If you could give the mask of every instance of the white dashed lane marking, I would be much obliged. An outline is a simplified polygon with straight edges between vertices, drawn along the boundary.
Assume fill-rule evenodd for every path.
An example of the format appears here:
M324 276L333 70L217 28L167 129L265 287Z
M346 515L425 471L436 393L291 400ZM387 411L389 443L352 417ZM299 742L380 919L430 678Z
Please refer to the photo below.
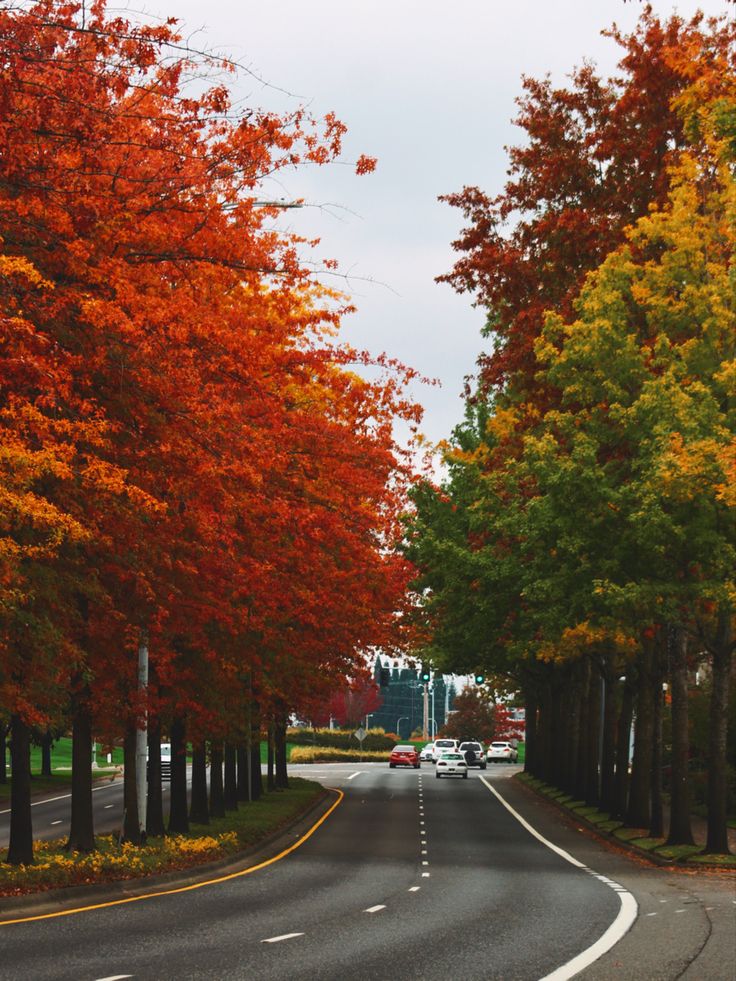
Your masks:
M305 933L290 933L282 935L264 939L260 942L265 943L274 943L297 937L303 936Z
M409 892L414 892L419 891L421 887L419 886L413 886L408 889Z
M368 913L375 913L382 910L387 907L384 905L376 905L367 909L363 910Z

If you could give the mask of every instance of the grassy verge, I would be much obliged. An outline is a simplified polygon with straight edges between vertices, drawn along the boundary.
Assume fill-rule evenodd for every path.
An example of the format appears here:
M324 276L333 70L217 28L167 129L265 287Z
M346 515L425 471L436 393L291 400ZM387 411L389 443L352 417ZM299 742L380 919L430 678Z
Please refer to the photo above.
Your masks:
M192 825L189 834L150 840L143 846L119 845L114 835L97 837L98 851L90 855L70 854L64 850L64 840L37 843L34 850L35 865L15 867L0 862L0 896L19 895L68 886L125 880L193 867L232 855L258 844L294 821L323 795L324 789L317 783L297 778L290 778L290 790L267 793L260 800L241 807L224 818L215 819L208 825Z
M614 819L607 813L576 800L544 782L525 773L520 773L517 778L537 793L548 797L576 817L581 818L593 825L595 830L611 836L622 844L628 844L659 857L682 863L716 865L723 868L736 869L736 855L715 855L704 853L701 845L668 846L663 838L650 838L646 829L625 827L622 821Z

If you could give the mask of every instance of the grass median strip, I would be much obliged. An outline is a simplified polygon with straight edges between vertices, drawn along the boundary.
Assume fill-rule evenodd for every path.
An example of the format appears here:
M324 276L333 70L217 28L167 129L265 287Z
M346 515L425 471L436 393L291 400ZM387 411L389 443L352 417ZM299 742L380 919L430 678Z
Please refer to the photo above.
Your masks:
M64 839L37 843L34 850L35 862L34 866L13 866L0 863L0 896L20 895L68 886L132 879L193 867L230 856L258 844L291 823L310 808L324 793L324 788L316 782L291 777L289 790L264 794L260 800L247 804L242 804L237 812L229 812L225 818L213 819L209 825L192 825L189 834L148 839L145 845L118 844L116 836L97 836L98 851L90 854L68 853L64 848Z

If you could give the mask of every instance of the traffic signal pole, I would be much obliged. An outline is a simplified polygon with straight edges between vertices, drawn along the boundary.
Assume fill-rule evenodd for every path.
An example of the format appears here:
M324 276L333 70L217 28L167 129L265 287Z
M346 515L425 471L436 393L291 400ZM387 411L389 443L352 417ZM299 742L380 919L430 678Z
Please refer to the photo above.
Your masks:
M428 740L429 718L429 700L428 689L429 687L428 682L424 682L423 687L423 733L422 737L425 742Z

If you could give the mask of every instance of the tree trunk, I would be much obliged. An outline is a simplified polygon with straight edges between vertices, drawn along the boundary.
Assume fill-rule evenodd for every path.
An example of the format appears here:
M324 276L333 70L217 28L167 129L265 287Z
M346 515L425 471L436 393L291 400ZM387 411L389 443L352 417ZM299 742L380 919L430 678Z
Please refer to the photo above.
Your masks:
M727 744L729 693L733 644L732 611L723 605L719 611L717 634L713 655L709 745L708 799L708 822L705 852L713 854L730 854L727 829Z
M603 714L603 730L602 751L600 773L600 808L610 814L615 808L615 766L616 748L615 741L616 719L616 673L609 663L613 658L605 657L603 668L604 699Z
M147 796L146 821L146 834L150 837L163 837L165 833L161 769L161 724L158 716L149 717L148 732Z
M224 756L224 802L226 810L236 811L238 808L237 765L237 753L235 745L230 742L226 742Z
M259 800L263 793L263 785L261 769L260 748L260 714L258 704L254 703L251 719L250 757L251 757L250 773L251 779L251 801Z
M629 776L629 765L631 729L633 719L635 692L635 669L633 665L629 665L623 691L616 736L616 765L614 795L614 805L611 812L612 816L623 819L626 815L628 804Z
M574 797L586 801L589 752L589 730L590 720L589 716L590 668L590 658L585 657L578 667L578 674L580 679L579 696L580 709L579 714L579 727L578 750L576 762Z
M667 627L668 652L670 656L671 709L672 739L670 821L667 843L673 845L690 845L694 844L691 826L691 806L689 780L689 725L687 659L687 635L681 627Z
M245 742L239 742L237 746L237 800L240 802L246 802L250 800L249 772L249 758Z
M275 790L274 769L274 721L271 719L268 726L267 735L267 789L269 792Z
M191 801L189 818L192 823L208 825L209 821L209 815L207 785L207 767L206 744L203 740L194 744L193 750L192 769Z
M4 722L0 722L0 784L7 784L7 729Z
M124 738L124 818L122 839L138 846L141 842L140 824L138 810L138 800L136 774L136 752L137 730L135 723L127 723Z
M34 863L31 800L30 767L30 746L29 729L19 715L12 715L10 724L11 750L11 808L9 846L7 862L13 865L29 865Z
M554 780L553 761L553 739L554 711L550 685L548 681L544 686L539 699L538 744L537 758L539 765L537 776L548 784L552 784Z
M286 734L287 726L287 719L285 714L280 714L275 721L274 734L275 778L275 785L277 789L288 789L287 756Z
M176 716L171 723L171 778L169 822L168 829L169 833L187 833L189 829L189 824L187 800L187 782L186 731L184 719Z
M41 740L41 776L48 777L52 777L52 763L51 752L54 740L51 733L48 729L44 734Z
M539 775L539 766L537 758L537 715L538 705L536 692L526 691L525 696L525 758L524 771L537 778Z
M598 806L600 801L599 778L602 714L601 709L602 687L601 675L592 663L591 665L588 692L587 731L585 736L588 746L584 759L585 765L585 776L584 789L586 802L592 806Z
M577 776L580 736L581 710L581 703L580 680L577 673L573 670L565 700L566 717L563 721L563 730L566 734L565 761L565 768L563 788L577 799Z
M91 760L92 756L92 736L89 687L85 685L73 695L71 813L70 831L66 846L67 850L88 853L95 851L94 821Z
M656 671L653 686L653 728L652 761L650 775L650 791L651 809L649 833L649 837L661 839L664 835L663 793L662 777L663 759L662 735L663 697L662 687L663 681L663 673L661 668Z
M651 814L650 803L650 778L652 762L653 732L653 711L652 682L650 664L651 651L642 652L640 659L636 710L634 752L630 785L629 801L625 822L632 827L648 828Z
M223 776L223 745L218 739L210 743L210 791L209 808L211 817L225 817L225 806Z

